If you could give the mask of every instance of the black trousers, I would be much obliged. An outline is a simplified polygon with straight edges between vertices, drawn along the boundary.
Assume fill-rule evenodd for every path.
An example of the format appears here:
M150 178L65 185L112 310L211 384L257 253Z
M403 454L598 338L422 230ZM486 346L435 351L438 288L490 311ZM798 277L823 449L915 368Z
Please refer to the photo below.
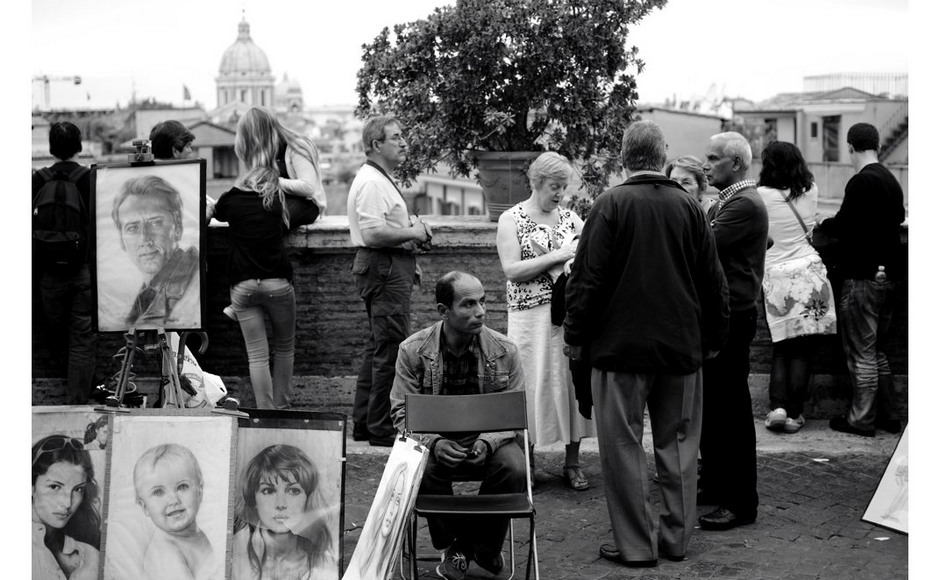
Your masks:
M447 495L453 495L452 482L456 474L465 473L482 477L479 495L522 492L526 490L526 471L524 451L516 442L508 442L488 456L482 466L468 467L462 464L455 467L449 467L437 461L433 451L429 456L420 486L420 493ZM509 519L495 516L437 516L427 518L428 528L434 548L442 550L456 543L456 548L472 559L476 557L493 557L500 552L509 528Z
M397 433L390 416L390 393L395 375L395 366L400 343L410 335L411 294L415 279L416 262L413 254L394 250L360 248L357 252L352 268L357 288L364 302L369 324L369 332L357 380L352 415L355 427L366 428L372 437L386 437Z
M718 505L744 517L755 516L758 504L756 462L756 437L748 378L750 367L750 345L756 331L756 307L743 311L731 311L728 339L717 357L705 361L703 368L703 411L701 444L702 466L700 487L709 495L718 499Z

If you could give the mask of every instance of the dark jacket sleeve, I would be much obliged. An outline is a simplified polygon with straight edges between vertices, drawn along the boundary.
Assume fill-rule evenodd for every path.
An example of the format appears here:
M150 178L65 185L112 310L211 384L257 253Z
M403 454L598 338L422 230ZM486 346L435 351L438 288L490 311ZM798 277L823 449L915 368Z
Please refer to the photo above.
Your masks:
M750 224L754 218L754 208L747 198L736 196L728 201L721 211L715 211L712 215L712 228L717 249L720 254L728 248L739 245L753 235L753 229Z
M864 194L865 187L862 183L863 179L858 173L851 177L846 185L843 200L836 215L821 222L820 226L823 232L837 239L843 236L843 232L854 223L861 222L863 206L861 198Z
M726 277L718 257L716 241L713 233L707 223L703 223L704 228L698 261L698 271L696 277L696 286L702 313L702 343L703 355L709 351L718 351L722 347L727 335L729 324L729 290Z
M604 304L599 303L604 283L604 269L607 264L613 242L613 234L609 213L612 205L610 195L601 194L596 200L585 222L566 288L565 295L566 306L565 331L565 342L570 345L583 346L589 341L596 312L603 308Z

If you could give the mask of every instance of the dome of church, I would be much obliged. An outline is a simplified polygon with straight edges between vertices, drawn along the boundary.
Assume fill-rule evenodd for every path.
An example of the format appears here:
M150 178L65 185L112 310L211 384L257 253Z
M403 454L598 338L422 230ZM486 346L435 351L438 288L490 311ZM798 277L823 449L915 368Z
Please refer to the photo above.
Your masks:
M275 93L276 97L296 97L303 98L303 88L298 80L289 78L286 73L285 73L282 79L275 87Z
M218 72L223 76L255 74L268 75L272 72L267 56L264 51L253 42L250 36L249 24L243 19L238 26L238 36L234 44L227 48L222 57Z

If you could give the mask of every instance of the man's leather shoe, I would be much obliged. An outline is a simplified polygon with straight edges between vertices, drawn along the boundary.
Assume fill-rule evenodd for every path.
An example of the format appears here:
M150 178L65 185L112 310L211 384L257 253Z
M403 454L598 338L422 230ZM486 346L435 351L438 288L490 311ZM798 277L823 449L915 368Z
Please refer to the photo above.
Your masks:
M836 431L867 437L875 437L875 429L868 430L860 429L850 424L845 416L839 416L830 420L830 428Z
M599 549L599 556L605 559L629 567L654 567L658 564L657 560L638 560L630 561L622 559L619 551L613 544L602 544Z
M371 446L386 447L392 447L397 436L397 434L393 434L383 437L379 437L369 436L369 443Z
M354 423L353 432L352 436L354 441L368 441L370 438L370 433L366 428L362 427L358 424Z
M900 420L896 419L876 419L874 423L875 427L889 433L896 434L902 432L902 425Z
M698 518L699 524L703 530L711 530L715 531L724 530L729 530L739 526L751 524L756 521L756 515L752 515L748 517L740 516L724 508L719 508L714 511L704 515Z

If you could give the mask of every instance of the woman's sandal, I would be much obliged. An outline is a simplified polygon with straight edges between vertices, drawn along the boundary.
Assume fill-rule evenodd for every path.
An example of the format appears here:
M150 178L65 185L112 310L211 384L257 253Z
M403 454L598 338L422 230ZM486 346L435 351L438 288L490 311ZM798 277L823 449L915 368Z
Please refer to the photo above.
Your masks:
M563 479L566 487L576 491L584 491L589 489L590 485L587 479L581 469L579 465L565 465L563 468Z

